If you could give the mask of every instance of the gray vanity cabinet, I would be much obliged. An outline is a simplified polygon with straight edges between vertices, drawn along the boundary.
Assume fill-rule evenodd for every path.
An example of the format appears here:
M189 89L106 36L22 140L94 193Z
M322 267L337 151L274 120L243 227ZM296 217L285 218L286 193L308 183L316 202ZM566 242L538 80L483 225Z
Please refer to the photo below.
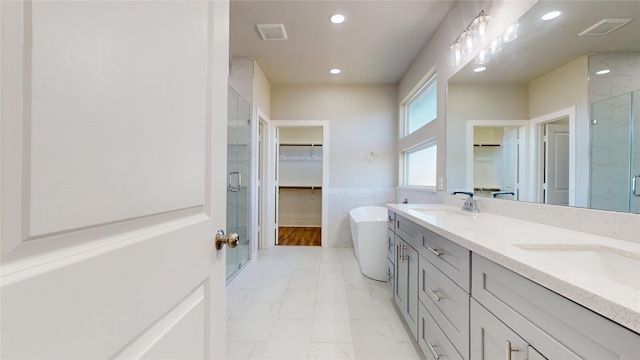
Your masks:
M524 340L503 323L476 301L471 299L471 311L473 315L471 319L471 357L475 360L490 360L503 359L520 360L547 359L540 354Z
M465 360L469 358L469 294L466 292L450 279L433 264L420 255L419 269L419 289L418 293L420 301L442 331L455 347Z
M479 303L471 307L471 359L481 358L482 333L479 329L490 329L495 332L496 322L487 323L487 316L482 315L485 309L499 319L499 324L504 324L547 359L622 359L635 360L640 359L640 335L621 326L567 299L562 296L491 261L474 253L472 257L472 297ZM506 339L498 343L504 348Z
M394 295L394 299L415 339L417 339L418 309L418 254L416 250L403 240L396 235L396 282Z
M395 302L427 359L523 359L532 360L557 359L640 360L640 335L480 255L397 214L390 213L389 245L393 234L393 249L389 249L388 263Z
M393 262L394 266L394 278L393 293L394 300L399 309L402 314L407 325L410 329L414 338L417 339L418 325L418 253L416 249L416 240L420 227L416 224L402 217L395 214L394 230L395 236L394 241L395 245Z
M454 346L437 324L435 320L427 310L423 303L419 302L418 344L426 358L430 360L450 359L455 360L463 360L464 358L459 354Z

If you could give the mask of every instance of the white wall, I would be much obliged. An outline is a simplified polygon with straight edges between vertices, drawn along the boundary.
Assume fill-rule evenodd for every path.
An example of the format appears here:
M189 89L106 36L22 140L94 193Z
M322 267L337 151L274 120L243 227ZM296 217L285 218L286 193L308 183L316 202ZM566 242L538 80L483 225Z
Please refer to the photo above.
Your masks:
M285 85L272 87L271 117L275 120L330 120L330 187L352 187L395 186L396 180L394 174L397 163L395 153L395 142L397 110L395 85L368 86L348 85L341 86L323 85L312 86ZM371 150L379 154L378 161L374 164L368 163L367 156Z
M394 201L395 195L397 159L396 150L397 124L396 85L283 85L273 87L271 94L271 115L273 120L326 120L330 122L330 131L329 188L322 191L328 191L329 201L329 218L328 247L352 246L349 228L348 211L354 207L366 205L378 205ZM370 163L367 157L371 151L379 155L376 162Z
M590 135L588 94L588 56L585 55L548 73L533 81L529 85L529 115L531 119L575 106L576 110L576 157L575 161L576 177L575 197L576 201L575 205L581 207L588 207L589 153L589 141Z

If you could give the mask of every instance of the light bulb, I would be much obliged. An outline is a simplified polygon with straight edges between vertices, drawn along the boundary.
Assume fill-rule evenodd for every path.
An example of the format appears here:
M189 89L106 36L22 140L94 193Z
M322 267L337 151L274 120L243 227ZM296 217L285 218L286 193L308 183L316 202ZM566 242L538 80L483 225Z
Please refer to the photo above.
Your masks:
M479 52L478 55L476 59L476 64L481 65L486 64L488 61L488 49L487 51L486 49Z
M487 25L490 18L483 10L480 14L478 18L475 20L477 21L476 28L476 37L481 38L483 38L486 34Z
M464 31L465 45L468 52L472 52L471 51L473 48L475 40L472 32L470 31Z
M459 41L457 41L457 42L451 45L452 57L452 61L454 66L460 65L462 60L462 52L461 45Z
M497 39L492 40L490 44L489 50L490 54L494 55L498 53L502 50L502 42L500 38L495 38Z
M516 22L508 27L504 34L504 42L510 42L518 38L518 31L519 23Z

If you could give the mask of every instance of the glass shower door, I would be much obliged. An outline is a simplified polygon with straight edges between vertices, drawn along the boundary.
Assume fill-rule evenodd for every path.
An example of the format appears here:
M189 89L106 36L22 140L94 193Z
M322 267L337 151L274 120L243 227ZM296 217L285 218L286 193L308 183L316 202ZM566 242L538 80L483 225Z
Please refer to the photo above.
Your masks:
M636 114L640 106L640 92L636 91L596 102L592 106L590 180L590 207L596 209L640 213L640 117Z
M229 86L228 95L228 123L227 136L228 140L227 155L227 179L228 183L227 194L227 233L237 233L240 237L236 248L226 247L227 254L226 275L228 281L248 262L250 255L250 216L249 197L250 145L250 124L251 108L250 104Z
M630 213L640 213L640 90L639 90L632 93L632 105L631 118L632 116L631 124L632 128L631 153L631 173L635 186L632 185L632 191L630 199Z

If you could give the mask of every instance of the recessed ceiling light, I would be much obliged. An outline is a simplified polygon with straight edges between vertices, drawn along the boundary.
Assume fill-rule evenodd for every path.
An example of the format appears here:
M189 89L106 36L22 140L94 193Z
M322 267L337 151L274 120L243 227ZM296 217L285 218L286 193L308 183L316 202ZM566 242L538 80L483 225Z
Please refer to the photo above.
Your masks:
M486 70L486 67L482 66L476 68L475 67L474 72L481 72Z
M333 69L332 70L331 68L330 73L335 75L336 74L340 74L341 72L341 70L336 68Z
M609 73L610 71L609 69L606 69L598 71L595 73L598 75L604 75Z
M542 20L546 20L545 21L554 19L561 15L561 12L559 11L552 11L548 13L547 13L541 17Z
M331 16L331 19L330 17L331 22L335 24L339 24L343 22L344 22L345 18L343 15L339 14L334 14L336 15Z

